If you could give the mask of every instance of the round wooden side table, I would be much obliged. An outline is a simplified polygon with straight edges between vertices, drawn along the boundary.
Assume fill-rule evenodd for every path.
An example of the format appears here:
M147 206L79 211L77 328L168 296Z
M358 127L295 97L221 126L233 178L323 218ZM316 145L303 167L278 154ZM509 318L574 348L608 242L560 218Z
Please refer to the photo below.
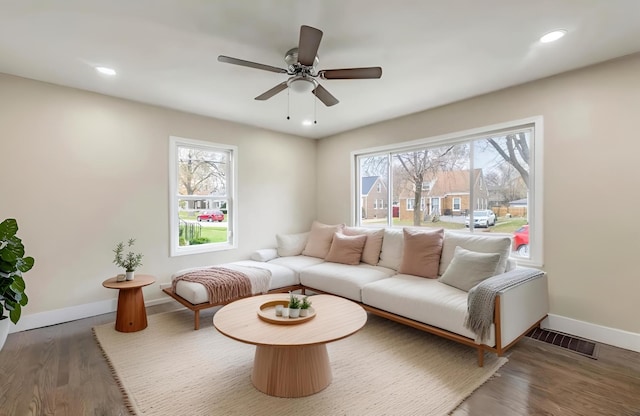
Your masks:
M117 282L117 277L110 278L101 283L104 287L112 289L119 289L115 328L118 332L134 332L142 330L147 327L147 318L143 295L142 288L155 282L155 278L151 275L135 274L134 280Z

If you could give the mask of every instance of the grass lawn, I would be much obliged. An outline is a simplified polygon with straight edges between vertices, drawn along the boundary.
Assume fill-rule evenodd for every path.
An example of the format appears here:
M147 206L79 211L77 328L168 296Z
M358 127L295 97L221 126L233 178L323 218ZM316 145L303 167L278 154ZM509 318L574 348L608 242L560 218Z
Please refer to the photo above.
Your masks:
M227 227L202 227L201 237L209 240L209 243L226 242L227 240Z
M450 222L439 220L441 221L433 222L429 221L427 222L422 222L420 226L433 228L456 229L463 229L465 228L464 224L454 222ZM413 226L413 221L407 220L402 221L398 219L394 218L393 225L396 226Z
M478 228L475 232L502 233L511 234L523 225L527 224L527 220L523 218L503 218L499 218L494 226L487 228ZM454 222L443 221L441 216L441 220L436 222L422 222L420 226L432 228L441 228L453 230L460 230L467 229L464 225L464 223ZM394 217L393 226L401 227L406 226L413 227L413 221L409 220L400 220ZM366 225L378 225L382 227L386 226L386 219L379 220L367 220Z

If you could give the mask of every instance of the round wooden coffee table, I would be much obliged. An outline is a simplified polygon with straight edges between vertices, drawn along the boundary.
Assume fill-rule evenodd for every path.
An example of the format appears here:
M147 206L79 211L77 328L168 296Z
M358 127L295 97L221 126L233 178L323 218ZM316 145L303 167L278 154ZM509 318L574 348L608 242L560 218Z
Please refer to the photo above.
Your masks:
M151 275L135 274L134 280L117 282L117 277L109 278L102 283L104 287L112 289L119 289L115 328L118 332L135 332L147 328L147 318L143 295L142 288L155 282L155 278Z
M213 319L213 324L219 332L233 339L256 346L252 376L252 382L257 389L266 394L279 397L302 397L317 393L327 387L333 381L326 344L350 336L365 325L367 318L365 310L357 304L348 300L330 295L317 295L309 297L316 314L314 318L299 324L286 325L267 322L259 318L257 312L262 304L270 301L288 299L289 294L272 294L246 298L230 303L216 312Z

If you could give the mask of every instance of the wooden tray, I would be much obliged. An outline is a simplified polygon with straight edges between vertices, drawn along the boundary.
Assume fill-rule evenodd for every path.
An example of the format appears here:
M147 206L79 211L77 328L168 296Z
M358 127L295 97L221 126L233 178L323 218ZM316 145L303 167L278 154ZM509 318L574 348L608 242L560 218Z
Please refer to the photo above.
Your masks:
M281 316L276 316L275 309L276 305L288 306L289 302L288 300L276 300L267 302L261 305L257 313L260 319L267 322L275 324L287 325L298 324L309 321L309 320L314 318L316 314L314 308L310 307L308 310L308 314L306 317L292 318L284 318Z

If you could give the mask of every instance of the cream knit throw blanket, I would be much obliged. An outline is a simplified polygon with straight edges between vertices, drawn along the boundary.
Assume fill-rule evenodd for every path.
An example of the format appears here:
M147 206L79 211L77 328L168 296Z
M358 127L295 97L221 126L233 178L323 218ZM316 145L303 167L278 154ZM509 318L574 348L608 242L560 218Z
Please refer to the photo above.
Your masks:
M486 279L471 289L468 294L468 307L467 314L465 318L464 326L475 333L479 342L484 342L489 338L491 325L493 321L495 298L497 294L505 290L544 275L544 272L536 269L524 268L517 268L508 272Z
M235 265L228 265L205 268L192 269L176 274L172 280L172 288L175 294L177 282L182 281L187 281L201 284L206 288L209 298L209 303L226 303L240 298L262 293L268 292L271 281L271 271L255 267Z

